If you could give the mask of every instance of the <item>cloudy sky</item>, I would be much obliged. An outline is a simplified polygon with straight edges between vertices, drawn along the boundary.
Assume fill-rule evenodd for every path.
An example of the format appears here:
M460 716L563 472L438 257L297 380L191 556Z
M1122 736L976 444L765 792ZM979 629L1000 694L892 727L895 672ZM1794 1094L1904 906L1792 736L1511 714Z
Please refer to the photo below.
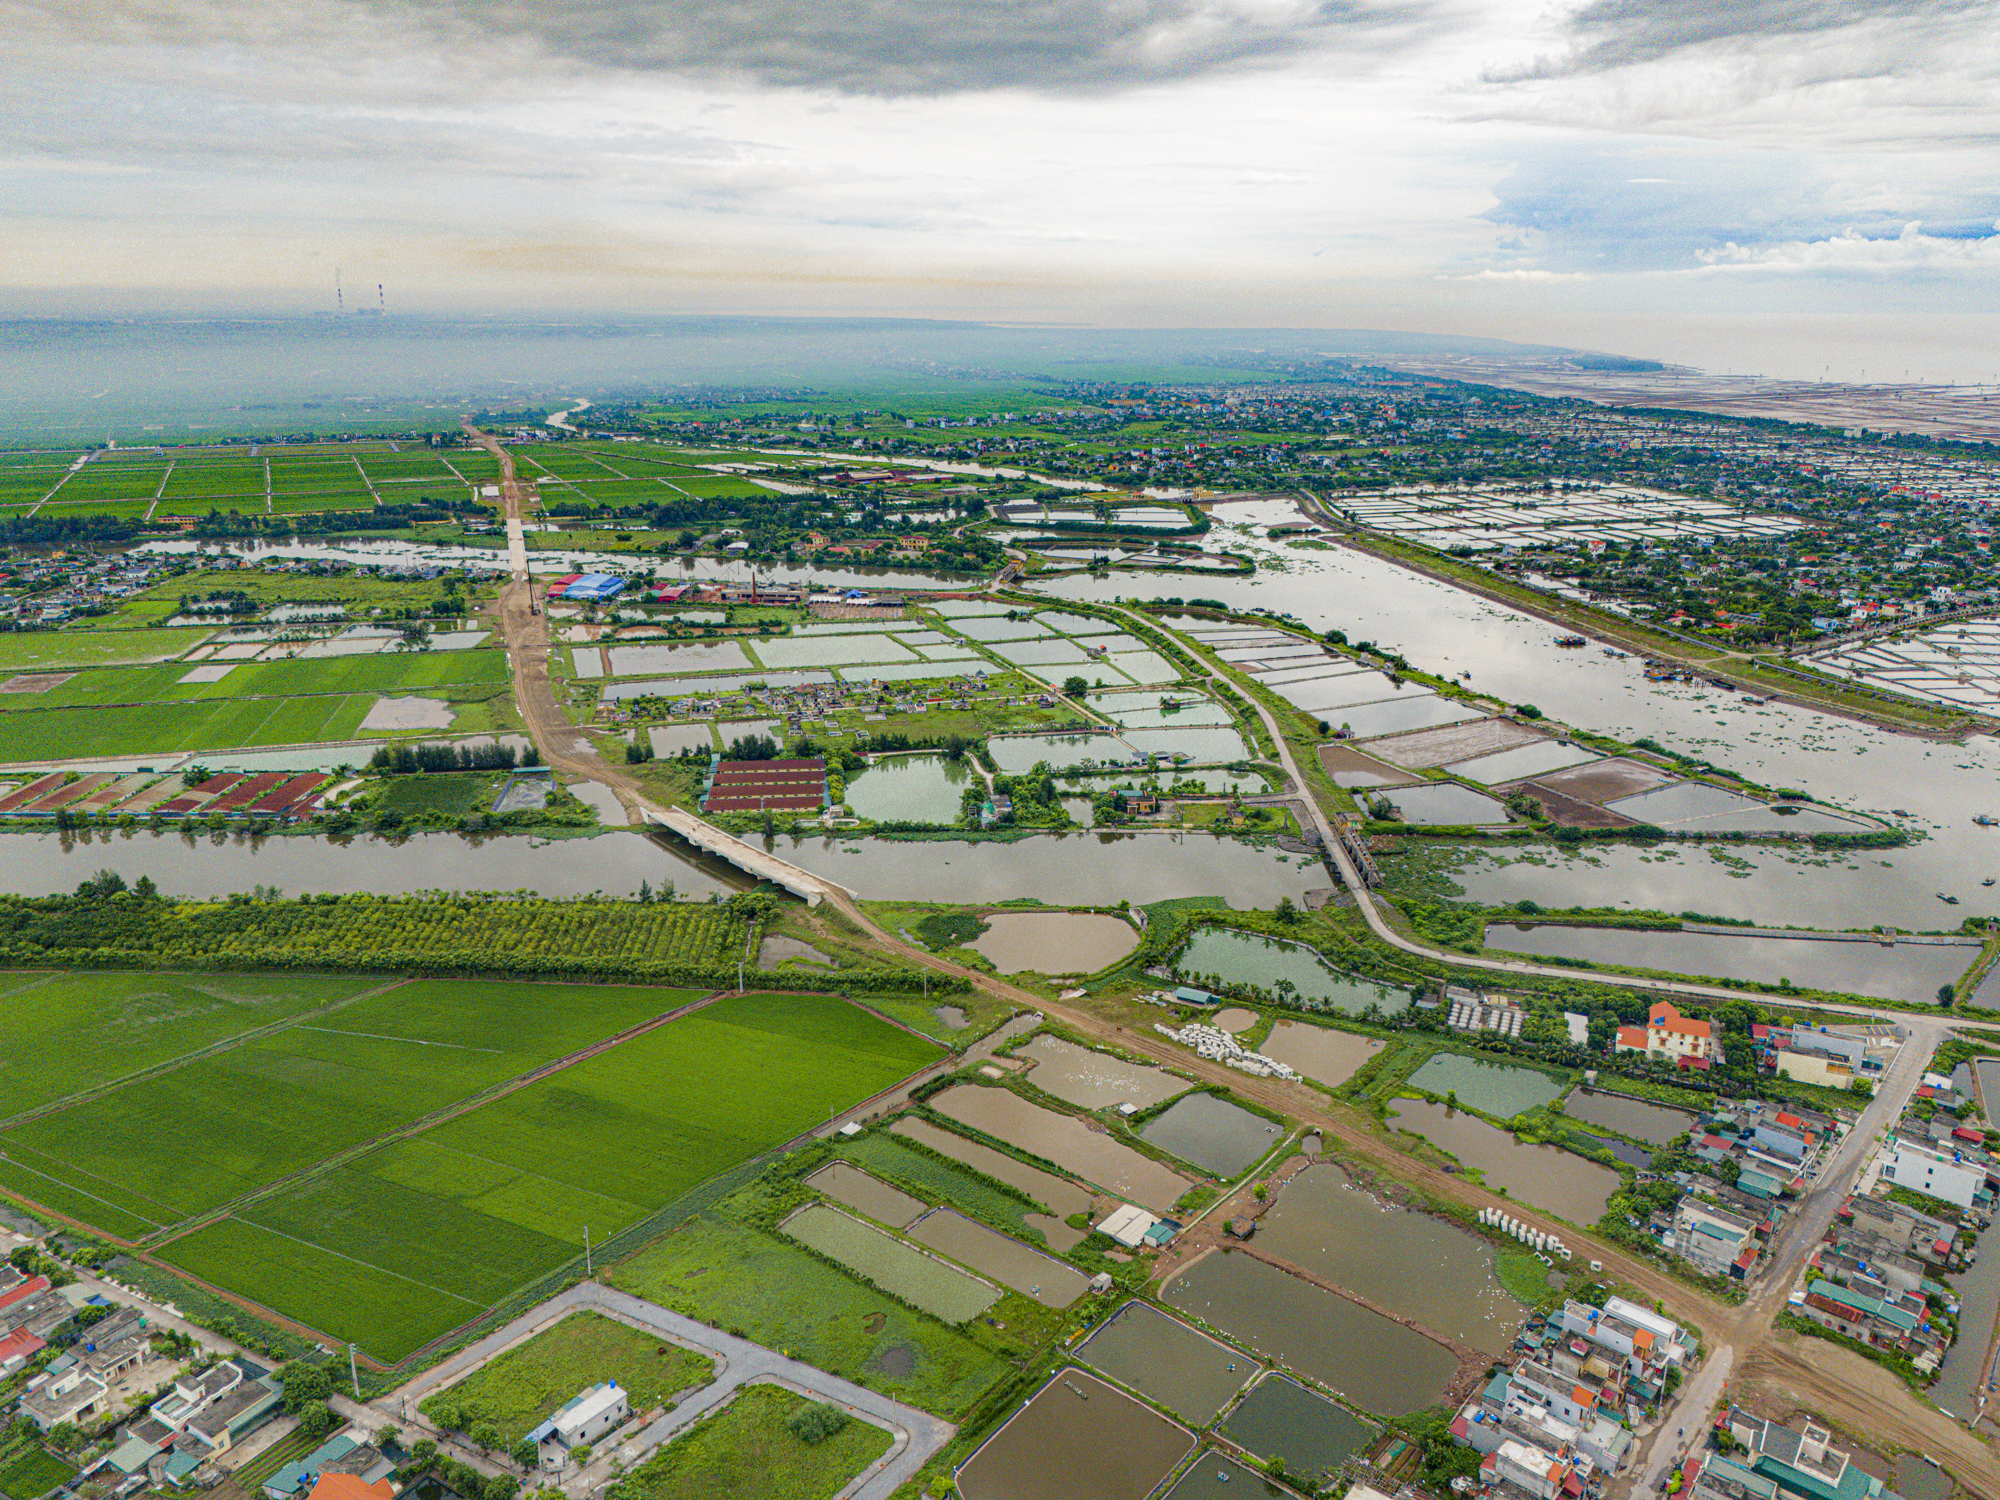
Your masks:
M0 108L0 307L330 306L336 267L352 295L386 282L394 309L853 312L1111 324L1403 328L1562 343L1744 372L1994 381L2000 370L2000 0L796 0L584 0L532 6L512 0L0 0L13 45Z

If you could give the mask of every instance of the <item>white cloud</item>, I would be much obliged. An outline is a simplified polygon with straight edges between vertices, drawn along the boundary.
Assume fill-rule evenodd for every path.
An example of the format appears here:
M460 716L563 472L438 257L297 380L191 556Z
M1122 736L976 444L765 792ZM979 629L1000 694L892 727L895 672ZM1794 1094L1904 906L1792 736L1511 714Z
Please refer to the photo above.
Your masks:
M1715 272L1751 272L1905 277L1912 274L1950 276L1971 273L1987 275L2000 270L2000 223L1994 224L1992 234L1964 237L1926 235L1920 223L1911 221L1894 237L1870 237L1851 231L1821 239L1746 246L1731 243L1699 253L1699 274Z

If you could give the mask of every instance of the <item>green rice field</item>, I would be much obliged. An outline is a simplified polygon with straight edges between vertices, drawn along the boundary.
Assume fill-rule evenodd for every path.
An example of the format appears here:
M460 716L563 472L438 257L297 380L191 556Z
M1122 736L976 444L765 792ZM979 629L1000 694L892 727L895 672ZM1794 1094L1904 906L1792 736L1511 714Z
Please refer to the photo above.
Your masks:
M248 1031L274 1025L352 997L385 981L361 976L319 976L127 974L113 973L0 975L0 1008L8 1022L0 1053L0 1120L194 1053Z
M44 709L8 715L0 742L0 763L94 756L127 756L279 744L304 744L354 738L376 699L376 694L295 698L232 699L79 710Z
M715 1496L754 1496L761 1500L821 1500L836 1494L890 1449L892 1439L887 1431L853 1418L837 1434L810 1446L791 1432L786 1424L808 1403L805 1397L771 1384L750 1385L730 1404L679 1435L621 1481L621 1488L642 1500L709 1500Z
M45 1174L71 1190L161 1228L228 1202L602 1039L687 1002L692 993L673 989L429 980L400 985L19 1126L0 1135L11 1168ZM92 1214L30 1191L2 1175L4 1184L93 1223Z
M41 631L0 634L0 672L13 673L46 671L62 667L98 666L149 661L180 655L213 633L210 627L109 631Z
M785 1142L938 1058L937 1047L830 996L730 996L410 1136L389 1142L242 1206L233 1217L167 1244L161 1258L389 1361L400 1359L535 1277L559 1268L583 1250L585 1229L600 1243L718 1174ZM339 1149L345 1132L322 1127L292 1151L321 1158ZM155 1180L170 1177L190 1143L152 1153L149 1172ZM352 1285L387 1281L402 1289L387 1301L350 1292ZM281 1149L264 1147L263 1180L275 1180ZM428 1088L405 1071L394 1080L399 1092ZM210 1170L206 1198L231 1187ZM607 1168L607 1143L615 1143L615 1168Z
M336 694L409 692L429 687L465 685L498 686L509 680L504 650L471 650L386 651L378 654L242 662L215 681L183 682L193 668L181 663L84 671L39 693L22 692L0 695L0 712L242 698L287 698Z

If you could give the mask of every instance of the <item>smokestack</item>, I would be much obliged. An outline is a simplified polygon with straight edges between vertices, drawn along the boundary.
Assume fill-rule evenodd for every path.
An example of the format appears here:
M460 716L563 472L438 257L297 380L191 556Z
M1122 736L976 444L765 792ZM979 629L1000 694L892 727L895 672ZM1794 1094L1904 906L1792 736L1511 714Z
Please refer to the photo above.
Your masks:
M341 273L337 268L336 273L336 288L337 316L344 316L344 296L341 285Z
M386 308L385 297L382 284L378 283L378 316L386 316Z

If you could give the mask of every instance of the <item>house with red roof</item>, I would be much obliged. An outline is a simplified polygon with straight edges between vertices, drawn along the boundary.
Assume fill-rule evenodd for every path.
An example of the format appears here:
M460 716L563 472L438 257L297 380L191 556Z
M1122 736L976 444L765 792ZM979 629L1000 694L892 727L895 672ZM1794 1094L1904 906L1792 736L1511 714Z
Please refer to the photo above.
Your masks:
M1644 1051L1648 1056L1672 1058L1681 1068L1706 1069L1722 1059L1722 1052L1711 1022L1684 1017L1670 1002L1658 1001L1651 1007L1646 1025L1619 1027L1614 1042L1614 1052Z

